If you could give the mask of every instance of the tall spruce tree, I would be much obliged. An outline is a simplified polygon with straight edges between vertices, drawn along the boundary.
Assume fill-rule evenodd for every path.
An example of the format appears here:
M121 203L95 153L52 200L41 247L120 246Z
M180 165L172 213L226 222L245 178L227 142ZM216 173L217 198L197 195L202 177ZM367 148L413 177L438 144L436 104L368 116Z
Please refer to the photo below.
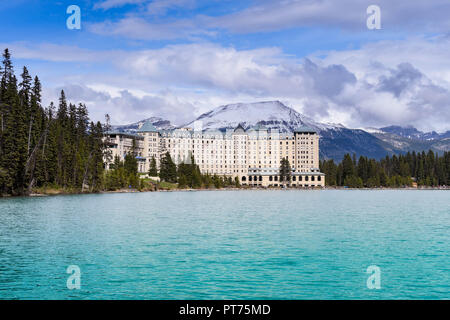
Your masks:
M153 155L150 161L149 173L148 173L150 177L154 177L158 176L158 173L156 160L154 156Z
M287 158L282 158L280 167L279 176L279 180L285 184L289 184L291 181L291 167L288 158L286 157Z
M169 182L176 183L177 181L177 169L176 165L173 161L169 152L167 152L161 157L160 162L160 170L159 175L161 180Z

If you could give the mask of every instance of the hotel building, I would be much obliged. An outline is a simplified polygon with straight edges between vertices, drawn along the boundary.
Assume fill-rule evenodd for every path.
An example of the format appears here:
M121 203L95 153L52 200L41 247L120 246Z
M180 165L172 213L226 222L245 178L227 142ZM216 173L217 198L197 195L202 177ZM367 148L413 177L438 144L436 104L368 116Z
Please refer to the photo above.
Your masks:
M158 166L160 157L168 151L176 164L191 162L191 155L202 172L235 178L238 177L241 185L258 186L280 186L279 171L282 158L287 158L292 168L290 186L305 187L324 186L325 180L324 174L319 172L319 137L316 131L308 127L301 127L292 132L284 133L258 125L246 130L240 125L234 129L228 129L224 131L184 128L169 130L157 130L151 123L147 122L138 129L136 135L117 132L108 133L112 153L122 160L127 152L131 152L134 146L135 154L138 161L138 170L143 173L148 172L152 156L156 159Z
M105 167L108 171L117 156L123 162L126 154L130 153L134 153L134 154L138 160L138 172L145 172L145 162L143 157L144 151L144 137L140 135L116 131L111 131L106 134L106 142L109 155L109 158L104 158Z

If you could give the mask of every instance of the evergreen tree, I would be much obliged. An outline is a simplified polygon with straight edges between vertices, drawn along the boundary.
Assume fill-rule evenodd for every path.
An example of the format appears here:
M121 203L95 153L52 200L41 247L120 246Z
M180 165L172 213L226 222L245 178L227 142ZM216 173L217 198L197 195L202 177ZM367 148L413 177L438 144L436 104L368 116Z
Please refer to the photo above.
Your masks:
M177 168L171 157L169 152L167 152L161 157L160 164L160 170L159 175L161 180L164 181L175 183L177 182Z
M201 172L199 167L195 162L194 156L192 154L191 159L191 172L192 170L191 179L191 187L194 188L200 188L202 185L202 181Z
M212 181L213 183L215 188L218 189L222 188L223 184L223 182L221 178L219 176L215 175L212 177Z
M281 161L280 169L279 174L279 181L285 183L289 184L291 181L291 167L288 158L283 158Z
M204 174L206 175L202 175L202 182L204 187L208 189L213 183L211 175L208 173Z
M157 165L156 160L154 156L153 155L150 162L150 166L149 173L148 173L150 177L154 177L158 176Z
M27 159L27 124L26 117L29 104L28 94L23 90L19 93L16 79L13 73L9 53L5 51L3 63L3 70L2 87L5 86L2 90L2 99L1 103L4 107L3 122L1 166L4 172L5 179L0 183L4 193L19 195L25 193L25 167ZM19 86L26 85L24 83L28 81L28 77L25 72L25 77Z
M187 187L187 180L186 176L182 174L179 179L178 186L178 188L182 189Z
M41 84L38 77L32 78L27 68L23 68L19 85L14 73L9 50L4 51L0 75L0 194L22 195L32 192L33 188L47 186L65 187L77 190L97 191L103 189L103 154L105 147L103 140L103 131L100 123L89 125L89 121L86 106L68 103L62 91L57 112L52 102L45 110L41 105Z
M236 188L240 188L241 186L240 182L238 177L235 177L235 179L234 183Z
M355 175L355 171L354 162L349 154L345 154L342 163L342 181L344 181L349 178Z
M319 161L319 165L320 171L324 173L326 176L325 182L327 186L336 186L337 184L337 173L338 169L336 165L332 159L330 160Z

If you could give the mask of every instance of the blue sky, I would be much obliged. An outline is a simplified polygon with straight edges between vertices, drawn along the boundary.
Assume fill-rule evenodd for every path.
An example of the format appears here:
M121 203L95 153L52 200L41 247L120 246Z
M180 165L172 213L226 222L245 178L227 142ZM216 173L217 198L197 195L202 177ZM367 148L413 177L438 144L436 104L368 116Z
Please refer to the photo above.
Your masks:
M92 119L101 120L106 112L111 115L113 123L131 122L152 116L160 116L179 124L188 122L200 114L222 104L276 99L319 121L342 123L350 127L376 127L393 124L412 125L424 130L447 130L450 122L450 68L446 53L449 49L450 3L444 0L418 1L285 0L281 1L183 0L157 0L49 1L17 0L0 3L0 48L8 47L12 52L17 75L23 65L27 65L32 73L38 75L44 84L44 105L56 99L59 91L63 88L71 101L87 103ZM67 7L74 4L81 8L81 30L70 30L66 28ZM377 4L381 10L381 30L369 30L366 25L368 5Z
M166 39L129 39L125 36L108 37L90 32L89 27L106 21L118 21L131 14L138 16L145 15L143 5L146 1L134 4L123 1L124 5L110 8L106 10L95 6L108 1L30 1L18 0L0 4L0 18L2 22L0 26L3 42L23 41L42 42L46 41L66 45L78 45L88 49L100 50L117 49L134 50L138 48L158 48L169 44L188 43L194 40L185 37ZM281 46L286 53L302 56L321 50L340 50L361 45L361 44L382 39L400 39L404 37L404 33L388 33L385 29L374 32L367 30L364 18L358 30L344 30L334 27L329 29L326 25L306 26L299 25L277 30L277 29L260 32L237 33L224 30L217 31L214 35L200 37L199 39L236 47L238 49L245 49L269 46ZM194 19L199 16L221 17L249 8L258 1L211 1L195 1L195 5L168 8L166 12L145 17L151 22L163 24L184 19ZM70 16L66 12L66 8L73 3L81 8L82 30L70 30L66 28L66 19ZM365 13L361 11L361 18L366 17ZM188 3L192 1L180 1L180 3Z

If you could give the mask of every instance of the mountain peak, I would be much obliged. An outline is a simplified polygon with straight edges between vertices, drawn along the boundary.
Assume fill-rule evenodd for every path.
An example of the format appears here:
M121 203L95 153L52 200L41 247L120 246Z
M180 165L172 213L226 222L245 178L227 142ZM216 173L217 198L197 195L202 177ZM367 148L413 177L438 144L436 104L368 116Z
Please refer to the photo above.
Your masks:
M307 126L319 131L334 127L334 125L327 125L321 124L303 115L279 101L265 101L249 103L237 103L220 106L208 112L201 115L194 121L184 126L191 127L195 121L201 121L204 129L217 129L221 130L229 128L235 128L240 124L246 129L252 126L259 125L264 125L269 129L271 128L278 129L283 132L293 131L296 127L303 126Z

